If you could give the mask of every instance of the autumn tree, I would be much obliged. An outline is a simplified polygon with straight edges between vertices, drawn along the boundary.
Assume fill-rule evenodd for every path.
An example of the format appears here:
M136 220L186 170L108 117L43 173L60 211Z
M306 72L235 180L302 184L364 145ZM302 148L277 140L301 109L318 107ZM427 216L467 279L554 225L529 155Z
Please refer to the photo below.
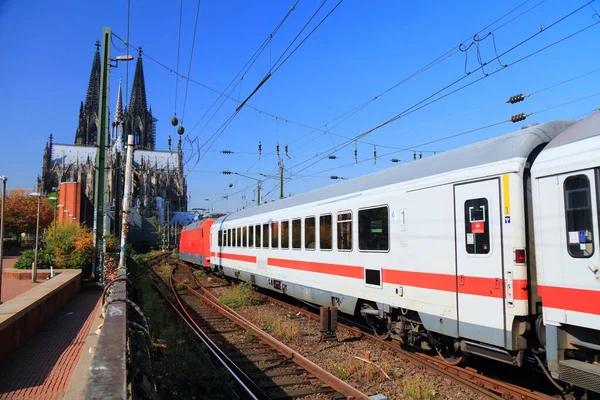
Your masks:
M35 234L37 217L37 212L38 198L27 194L26 190L12 190L6 198L5 217L5 230L16 234L27 233ZM54 217L54 211L47 199L43 197L41 200L40 211L40 233L51 223Z

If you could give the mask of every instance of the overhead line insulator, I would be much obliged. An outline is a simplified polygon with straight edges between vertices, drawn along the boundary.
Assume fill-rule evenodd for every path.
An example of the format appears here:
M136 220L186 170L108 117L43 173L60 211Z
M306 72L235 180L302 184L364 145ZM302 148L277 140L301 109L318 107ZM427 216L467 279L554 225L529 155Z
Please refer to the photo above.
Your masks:
M510 117L509 121L513 122L514 123L518 122L523 121L529 116L533 114L531 113L519 113L521 114L517 114Z
M394 163L402 162L401 161L401 160L397 158L392 158L390 161Z
M520 102L521 102L526 98L530 96L530 94L520 94L512 96L505 102L509 104L514 104Z
M329 154L328 159L334 160L338 158L336 155L330 155Z
M230 150L221 150L220 153L225 154L233 154L234 152Z

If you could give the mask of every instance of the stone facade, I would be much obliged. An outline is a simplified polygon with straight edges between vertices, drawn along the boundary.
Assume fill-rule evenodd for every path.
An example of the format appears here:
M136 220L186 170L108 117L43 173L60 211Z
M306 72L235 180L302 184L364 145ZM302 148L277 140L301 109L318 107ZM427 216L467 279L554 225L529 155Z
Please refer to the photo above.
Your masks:
M128 107L123 109L122 102L121 85L120 84L110 137L110 146L107 156L108 171L107 178L108 191L112 215L119 214L123 195L124 173L127 134L132 133L134 137L135 149L134 153L133 206L141 216L148 218L157 217L161 223L166 213L187 210L187 187L183 171L183 157L180 140L175 152L170 148L165 151L155 150L155 134L156 121L147 105L141 48L140 48ZM75 136L74 144L65 144L55 143L51 133L44 150L41 181L42 189L48 193L61 182L79 182L86 197L93 203L94 196L97 126L99 104L100 64L99 45L97 42L85 102L80 105L79 121Z

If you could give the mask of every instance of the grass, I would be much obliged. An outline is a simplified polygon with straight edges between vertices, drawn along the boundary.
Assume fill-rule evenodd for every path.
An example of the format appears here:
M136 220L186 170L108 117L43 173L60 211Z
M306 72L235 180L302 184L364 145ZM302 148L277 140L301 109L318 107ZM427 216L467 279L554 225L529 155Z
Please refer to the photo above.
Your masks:
M136 336L136 340L131 341L133 347L132 352L135 365L143 375L148 377L153 376L158 386L158 398L171 399L228 399L232 397L231 382L226 371L214 369L207 358L194 346L194 340L185 326L179 323L170 310L168 306L156 292L150 281L145 275L143 269L132 267L133 282L132 293L132 298L142 309L148 320L153 342L165 344L159 347L151 346L152 362L148 361L148 352L142 336ZM138 393L138 397L144 397L144 393Z
M244 331L243 337L244 341L244 343L253 343L256 338L252 333L248 331Z
M263 328L269 330L271 335L279 339L294 339L298 337L300 332L300 323L296 320L290 319L283 317L278 314L264 314L261 319L261 324Z
M411 399L416 400L430 400L435 398L436 394L435 388L433 383L424 379L420 376L415 376L404 378L402 382L404 389L404 394Z
M206 275L205 271L201 270L195 270L193 273L194 276L198 278L202 278L207 276Z
M345 365L341 363L333 363L331 367L331 371L333 375L334 375L338 378L344 381L348 379L350 375Z
M173 267L168 264L164 264L157 267L156 267L155 271L160 277L164 279L168 279L171 274Z
M219 299L222 303L230 307L235 308L255 304L255 297L253 293L252 286L246 283L243 283L233 288L228 294L220 296Z
M181 290L185 289L186 285L182 282L176 284L176 288L177 290Z

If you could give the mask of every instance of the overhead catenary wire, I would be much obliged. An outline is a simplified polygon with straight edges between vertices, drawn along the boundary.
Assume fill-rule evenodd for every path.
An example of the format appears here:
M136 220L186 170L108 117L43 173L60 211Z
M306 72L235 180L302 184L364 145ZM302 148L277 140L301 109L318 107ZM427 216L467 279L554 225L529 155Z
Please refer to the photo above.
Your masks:
M221 96L223 96L230 100L240 103L239 98L237 99L218 90L175 71L157 59L153 57L144 51L143 56L161 66L172 74L175 73L177 82L179 78L186 79L186 80L215 93L219 94L219 98L213 103L201 118L201 121L207 113L211 109ZM313 127L309 125L297 122L289 118L282 117L250 105L246 105L246 108L250 108L257 112L271 117L277 119L281 119L292 124L310 129L314 131L320 131L324 133L328 133L328 130ZM443 61L442 58L451 52L458 52L457 48L453 47L452 49L437 58L414 74L399 83L404 83L426 70L437 63ZM508 16L531 0L526 0L515 7L479 31L481 33ZM280 27L297 5L299 0L298 0L287 13L275 29L275 31ZM340 116L333 119L330 123L357 109L360 110L366 106L361 105ZM114 33L112 34L124 43L129 46L129 40L125 41ZM390 90L386 90L383 94L379 94L369 101L370 102L380 97ZM267 44L274 34L272 32L271 35L265 39L264 46ZM511 22L522 15L531 10L529 9L512 19ZM200 121L194 125L194 127L189 133L193 131ZM494 29L494 31L506 25L505 23L503 25ZM373 145L373 143L367 142L363 142L366 144ZM392 87L395 88L399 86L398 83ZM261 51L262 45L257 52ZM230 84L235 81L235 77ZM187 139L190 143L193 141ZM255 57L253 61L257 61ZM253 59L251 58L248 62L249 62ZM322 125L326 126L327 124Z
M460 132L426 141L406 148L412 150L420 147L429 145L452 139L501 125L511 122L510 118L492 123L479 127L466 130ZM600 92L595 93L562 103L535 111L528 114L528 115L536 115L558 108L573 104L581 101L600 96ZM330 168L316 172L315 174L298 176L303 178L317 176L321 175L328 172L350 166L356 165L357 163L351 163ZM381 157L387 157L396 154L402 150L392 151L382 155ZM357 162L359 164L371 160L369 159ZM591 113L589 111L580 115L585 115ZM295 174L292 179L296 179Z
M351 139L337 146L337 149L328 149L320 154L328 154L346 147L356 140L360 139L381 128L397 120L443 99L480 81L508 68L533 56L597 25L600 21L598 21L564 37L552 43L522 57L503 66L496 70L486 74L458 88L437 97L435 97L483 68L483 65L473 70L440 89L387 120L363 132ZM544 30L531 35L515 45L485 63L486 65L509 53L538 35L544 32L573 15L595 0L591 1L576 9L553 23ZM300 172L310 167L323 159L323 157L308 166L301 169ZM304 161L290 168L295 168L307 162L308 161Z
M200 6L201 1L198 0L193 33L191 50L187 76L191 76L191 71L193 59L197 29L199 16ZM186 85L184 97L183 107L181 120L181 124L183 125L185 114L187 100L189 85L190 80L186 80Z
M179 63L180 59L181 37L182 20L183 12L183 0L180 0L179 26L178 31L178 39L177 52L176 69L176 73L179 77ZM175 96L174 115L178 114L177 113L178 88L179 84L179 78L176 79Z

